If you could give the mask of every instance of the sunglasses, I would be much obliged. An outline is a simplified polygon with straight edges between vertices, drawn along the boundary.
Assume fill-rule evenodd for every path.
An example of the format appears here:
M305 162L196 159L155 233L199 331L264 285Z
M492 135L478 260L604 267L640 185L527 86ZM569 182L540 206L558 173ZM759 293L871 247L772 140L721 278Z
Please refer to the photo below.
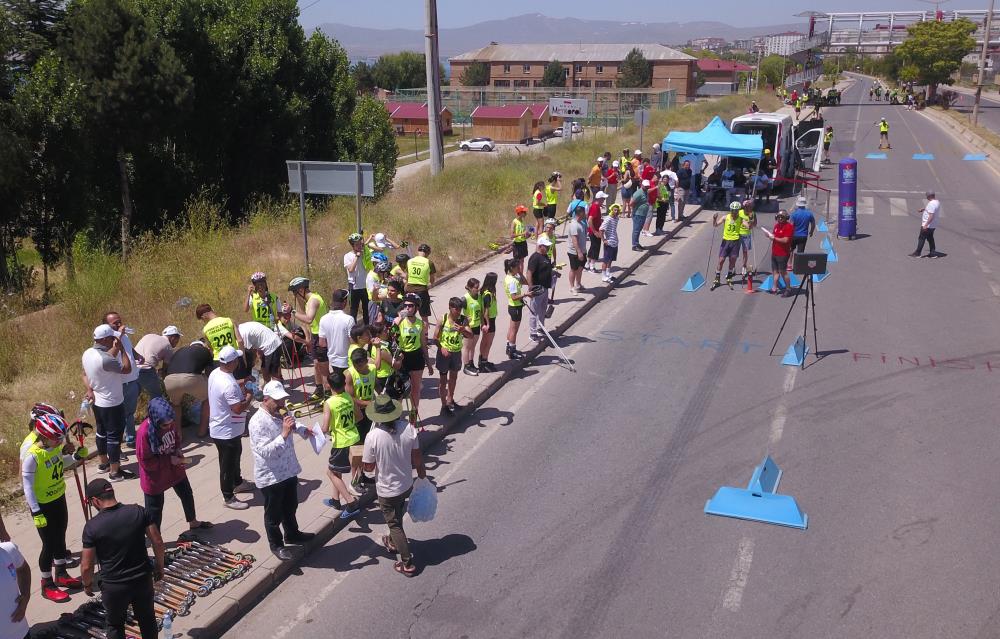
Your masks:
M414 307L417 306L413 303L405 303L404 302L403 307Z

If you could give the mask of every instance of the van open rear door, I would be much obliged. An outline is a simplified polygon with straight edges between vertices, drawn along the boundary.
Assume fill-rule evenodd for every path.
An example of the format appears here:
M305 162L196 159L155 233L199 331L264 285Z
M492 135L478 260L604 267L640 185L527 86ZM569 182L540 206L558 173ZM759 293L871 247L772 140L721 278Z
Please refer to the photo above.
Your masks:
M822 153L820 144L823 133L823 128L813 128L798 136L795 141L795 148L804 166L814 172L818 172L820 168L822 160Z

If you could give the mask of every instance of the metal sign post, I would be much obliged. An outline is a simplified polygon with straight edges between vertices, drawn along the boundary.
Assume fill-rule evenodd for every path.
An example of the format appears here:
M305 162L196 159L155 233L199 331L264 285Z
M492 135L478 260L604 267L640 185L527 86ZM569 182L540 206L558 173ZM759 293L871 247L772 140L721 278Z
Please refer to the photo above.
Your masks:
M643 150L643 141L644 127L649 121L651 115L649 110L639 109L634 112L634 121L639 127L639 150Z
M300 214L303 238L305 266L307 275L309 270L307 227L305 200L305 194L332 195L352 195L356 197L356 228L361 233L361 197L374 197L374 172L372 163L293 161L286 161L290 193L299 193Z

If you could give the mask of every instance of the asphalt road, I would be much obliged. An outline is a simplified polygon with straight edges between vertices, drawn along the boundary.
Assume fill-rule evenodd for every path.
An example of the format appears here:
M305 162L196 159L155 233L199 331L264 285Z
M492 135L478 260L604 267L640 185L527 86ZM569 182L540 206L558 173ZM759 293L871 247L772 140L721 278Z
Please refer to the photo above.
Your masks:
M1000 136L1000 98L993 87L986 87L981 95L980 110L978 118L979 125L984 126ZM974 101L974 96L964 91L958 91L959 97L952 109L971 117L972 108Z
M431 456L431 473L442 491L435 521L407 526L422 573L410 580L398 575L372 538L381 532L380 517L371 513L310 557L304 567L233 627L226 637L608 637L997 637L1000 633L996 583L1000 562L993 540L1000 521L994 501L1000 456L995 417L1000 376L1000 227L990 214L1000 195L996 174L983 163L961 161L964 150L922 113L862 105L827 109L824 114L837 130L833 160L852 150L860 159L860 196L870 198L871 212L860 213L860 239L835 243L839 259L815 292L820 354L805 370L780 365L781 354L801 328L803 304L799 302L774 357L767 355L790 301L724 288L681 294L680 285L715 252L718 235L702 222L665 246L670 253L649 261L561 340L580 370L572 374L547 356L500 392ZM778 492L794 495L810 520L806 531L703 515L704 503L720 485L744 486L756 464L769 452L785 472ZM943 203L937 248L948 256L935 260L912 258L924 188L936 189ZM893 146L886 160L863 159L879 145L869 126L885 113ZM756 260L763 265L769 257L759 234ZM917 152L935 153L932 162L910 159ZM868 92L863 80L848 91Z

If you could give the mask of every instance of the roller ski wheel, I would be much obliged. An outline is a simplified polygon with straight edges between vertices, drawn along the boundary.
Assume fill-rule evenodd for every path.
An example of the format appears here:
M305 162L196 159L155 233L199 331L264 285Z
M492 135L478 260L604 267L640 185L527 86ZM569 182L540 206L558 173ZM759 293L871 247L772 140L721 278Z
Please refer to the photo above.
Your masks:
M714 291L717 288L721 286L721 283L719 278L715 278L717 279L714 279L711 286L710 291Z
M726 280L726 284L729 286L730 290L734 290L734 285L732 277L727 277Z

